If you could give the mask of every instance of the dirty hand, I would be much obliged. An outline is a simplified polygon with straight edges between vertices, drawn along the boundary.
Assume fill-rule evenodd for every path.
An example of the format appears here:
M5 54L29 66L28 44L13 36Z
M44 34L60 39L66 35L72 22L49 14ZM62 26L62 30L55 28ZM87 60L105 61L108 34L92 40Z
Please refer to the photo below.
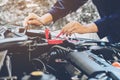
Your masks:
M26 29L30 29L30 28L29 24L30 25L40 26L44 24L40 21L40 17L33 13L29 13L29 14L24 20L23 25Z
M79 34L87 33L87 27L86 27L78 22L77 21L73 21L69 23L62 28L62 30L63 34L68 35L70 35L76 33L81 33Z

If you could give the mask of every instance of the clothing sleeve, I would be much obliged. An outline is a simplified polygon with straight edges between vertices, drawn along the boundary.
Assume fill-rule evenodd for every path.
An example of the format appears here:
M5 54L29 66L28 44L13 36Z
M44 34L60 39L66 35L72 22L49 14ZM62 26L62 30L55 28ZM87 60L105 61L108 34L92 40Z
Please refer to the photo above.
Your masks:
M114 34L119 35L120 25L120 13L116 13L108 16L106 16L96 21L95 24L97 25L98 29L97 35L98 34L100 38L102 38L106 36L113 35Z
M89 0L57 0L57 1L54 5L49 11L49 12L52 16L53 17L53 21L59 20L58 19L63 17L70 13L71 12L75 11L86 2Z

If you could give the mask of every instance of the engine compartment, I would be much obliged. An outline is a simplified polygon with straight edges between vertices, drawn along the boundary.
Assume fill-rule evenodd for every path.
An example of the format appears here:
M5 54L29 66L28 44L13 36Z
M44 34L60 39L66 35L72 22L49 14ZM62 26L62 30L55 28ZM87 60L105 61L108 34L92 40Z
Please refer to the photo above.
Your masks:
M3 31L2 36L4 33L5 37L1 39L0 38L1 43L0 44L0 51L6 51L8 52L4 55L5 57L3 61L0 60L1 63L4 63L0 65L1 66L0 73L0 79L2 80L6 79L7 80L94 80L119 80L120 78L120 67L118 66L113 65L113 63L117 62L119 66L120 52L120 45L119 43L111 44L108 42L94 40L90 39L78 38L69 38L65 39L61 38L58 39L54 38L54 39L50 36L53 34L47 34L48 39L47 37L46 39L46 32L44 31L38 33L30 32L26 32L26 34L20 33L15 33L9 30L5 30L7 31ZM5 54L3 53L0 52L1 54Z

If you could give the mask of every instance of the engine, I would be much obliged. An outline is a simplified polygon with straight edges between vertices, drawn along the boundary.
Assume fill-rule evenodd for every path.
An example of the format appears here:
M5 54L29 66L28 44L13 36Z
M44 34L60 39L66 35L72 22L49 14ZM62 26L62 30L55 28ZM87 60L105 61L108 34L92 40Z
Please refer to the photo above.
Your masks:
M17 33L13 32L9 29L3 28L1 28L0 47L0 79L3 80L120 80L120 65L119 61L120 57L120 45L119 43L111 44L108 42L99 41L90 39L78 38L69 38L65 39L61 38L52 38L52 33L51 35L48 31L32 32L27 31L25 34L19 32Z

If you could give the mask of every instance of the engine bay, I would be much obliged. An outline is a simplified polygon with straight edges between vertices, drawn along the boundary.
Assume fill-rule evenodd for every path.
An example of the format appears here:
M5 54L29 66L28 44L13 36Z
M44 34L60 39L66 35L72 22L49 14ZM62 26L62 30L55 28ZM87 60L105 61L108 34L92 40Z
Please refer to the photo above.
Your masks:
M60 38L59 36L61 33L55 36L57 37L53 38L52 39L52 34L47 29L44 31L37 32L37 33L28 31L24 34L19 32L15 33L10 30L3 27L0 32L0 60L0 80L120 80L120 43L118 43L112 44L108 42L82 38L68 38L70 37L64 38Z

